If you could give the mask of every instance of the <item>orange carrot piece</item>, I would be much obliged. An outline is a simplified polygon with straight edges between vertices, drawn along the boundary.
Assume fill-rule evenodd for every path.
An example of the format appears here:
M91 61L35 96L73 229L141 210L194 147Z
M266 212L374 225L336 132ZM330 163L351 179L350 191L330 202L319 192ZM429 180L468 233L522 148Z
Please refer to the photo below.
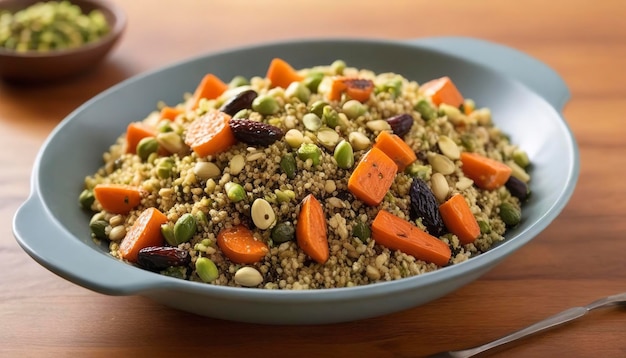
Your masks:
M348 190L358 199L371 206L376 206L380 204L394 181L398 167L394 161L378 148L374 147L364 154L359 163L351 175L348 182Z
M348 97L363 103L369 99L374 87L373 81L366 79L339 77L332 80L330 91L327 96L329 100L340 100L343 92L345 92Z
M505 164L498 161L479 154L467 152L462 152L460 158L462 164L461 168L464 174L475 182L478 187L483 189L492 190L500 187L506 183L512 173L512 169Z
M235 226L223 229L218 233L217 240L218 247L221 249L225 256L235 263L244 264L251 264L261 261L269 251L267 245L263 242L254 237L253 232L242 224Z
M131 262L137 262L138 254L140 250L146 247L157 246L163 246L164 239L161 233L161 225L166 223L168 220L164 214L154 207L150 207L142 212L133 224L122 241L119 248L119 253L122 258Z
M210 73L205 75L197 87L187 107L192 110L197 108L201 99L203 98L208 99L214 99L218 97L228 89L228 84L224 83L221 79L214 75Z
M468 244L473 242L480 234L480 228L468 204L462 195L457 193L445 202L439 206L439 210L445 225L447 229L458 237L463 244Z
M166 119L171 121L176 120L174 119L184 111L180 109L175 107L173 107L166 106L161 109L160 114L161 119Z
M136 154L136 148L141 139L148 137L155 137L156 135L155 129L152 128L141 122L133 122L128 125L126 133L126 144L125 153Z
M298 245L307 255L317 262L321 264L325 263L329 257L329 246L327 238L327 232L326 221L323 209L318 200L312 194L308 194L302 201L296 226L296 237Z
M266 76L270 81L272 87L279 87L286 88L293 82L297 82L301 81L305 78L298 74L296 70L287 62L279 58L274 58L270 63L267 71Z
M405 168L412 163L417 160L417 156L410 146L400 137L387 131L382 131L376 138L374 146L375 147L381 150L396 163L399 172L404 171Z
M446 76L440 78L429 81L421 85L420 89L426 96L430 96L433 103L437 105L444 103L458 108L464 102L464 98L450 78Z
M101 205L103 209L110 213L121 214L126 214L139 205L142 198L142 191L140 188L121 184L96 184L93 190L95 198Z
M371 231L373 240L377 243L393 250L398 250L413 256L418 259L425 261L434 263L439 266L443 266L447 265L451 257L451 250L447 244L435 237L420 229L416 226L405 220L384 210L380 210L372 223Z
M185 143L192 148L199 157L203 157L216 154L224 151L237 142L229 125L231 116L223 112L217 111L211 111L196 120L189 125L185 137Z

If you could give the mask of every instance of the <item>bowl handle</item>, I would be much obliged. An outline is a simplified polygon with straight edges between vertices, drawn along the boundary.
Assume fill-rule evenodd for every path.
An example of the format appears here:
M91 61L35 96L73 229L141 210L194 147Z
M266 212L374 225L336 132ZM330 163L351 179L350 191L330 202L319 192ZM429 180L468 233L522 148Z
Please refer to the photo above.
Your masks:
M570 91L562 78L550 67L538 60L520 51L506 46L483 40L467 37L430 37L408 40L409 43L432 49L475 62L504 73L516 79L540 95L553 106L556 110L561 111L570 97Z
M97 292L112 295L129 295L148 290L152 285L150 275L156 275L122 263L118 265L112 264L109 260L117 260L103 252L99 252L73 236L63 228L59 224L46 210L35 191L18 209L13 220L13 233L20 246L37 262L55 274L70 281ZM71 236L71 238L62 240L56 239L65 236Z

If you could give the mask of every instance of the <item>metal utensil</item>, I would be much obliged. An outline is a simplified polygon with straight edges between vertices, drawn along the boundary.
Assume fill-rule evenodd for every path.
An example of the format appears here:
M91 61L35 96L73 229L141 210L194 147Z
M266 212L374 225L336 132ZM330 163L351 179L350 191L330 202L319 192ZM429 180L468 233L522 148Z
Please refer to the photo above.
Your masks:
M527 327L496 340L479 346L463 350L443 352L430 356L431 358L442 357L467 358L494 348L548 329L571 321L581 317L585 315L592 310L599 308L606 307L618 304L626 304L626 292L599 299L585 306L570 308Z

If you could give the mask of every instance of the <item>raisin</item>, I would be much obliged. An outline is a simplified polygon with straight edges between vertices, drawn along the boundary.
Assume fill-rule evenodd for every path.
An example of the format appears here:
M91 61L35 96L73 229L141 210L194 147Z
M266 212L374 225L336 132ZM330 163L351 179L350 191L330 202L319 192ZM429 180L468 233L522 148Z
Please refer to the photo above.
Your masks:
M415 220L421 218L429 233L434 236L440 236L445 233L445 226L439 211L439 205L433 193L426 183L421 179L417 178L413 178L410 189L410 219Z
M218 110L232 116L233 116L241 110L246 109L252 108L252 102L258 95L256 91L249 89L251 90L246 90L239 93L224 103Z
M154 271L164 270L165 269L172 266L183 266L187 265L192 261L187 251L179 249L175 247L159 246L153 246L141 249L138 254L138 264L142 267L149 270Z
M413 124L413 117L409 114L405 113L391 117L386 119L387 122L390 126L394 134L399 135L397 136L403 137L407 133L408 133L411 128Z
M267 146L282 138L284 133L280 128L266 123L243 119L233 119L229 121L229 125L236 139L241 142L251 145Z
M510 176L505 185L507 189L508 189L512 196L517 197L521 202L525 201L528 197L530 193L529 189L527 184L514 176Z

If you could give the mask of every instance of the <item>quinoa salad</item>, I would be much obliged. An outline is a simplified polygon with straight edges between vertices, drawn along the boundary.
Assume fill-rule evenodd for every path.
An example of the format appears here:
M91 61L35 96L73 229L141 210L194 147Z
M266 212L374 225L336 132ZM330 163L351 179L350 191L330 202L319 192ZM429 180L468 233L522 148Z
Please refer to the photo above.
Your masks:
M103 166L85 178L79 197L79 205L92 216L88 224L94 241L107 244L111 255L126 263L167 276L215 285L275 289L315 289L359 286L418 275L470 260L504 239L505 232L522 220L522 205L529 195L529 156L494 125L490 110L463 96L450 77L440 77L421 83L394 73L375 73L369 69L354 68L339 59L328 65L297 69L278 57L269 62L266 75L222 79L210 73L198 80L198 87L181 96L180 103L156 103L153 111L133 121L103 155Z

